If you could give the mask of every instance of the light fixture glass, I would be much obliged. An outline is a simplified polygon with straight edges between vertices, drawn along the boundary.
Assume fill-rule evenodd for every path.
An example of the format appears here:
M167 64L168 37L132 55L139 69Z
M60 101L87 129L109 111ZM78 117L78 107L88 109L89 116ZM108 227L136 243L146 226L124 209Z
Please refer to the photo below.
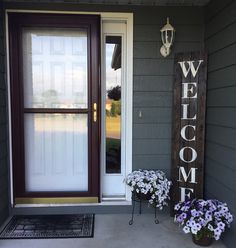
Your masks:
M163 44L160 50L160 52L163 57L167 57L170 54L171 50L172 49L170 49L173 44L174 38L175 30L171 24L169 22L169 18L167 18L167 22L166 25L164 25L160 31L161 33L161 39Z

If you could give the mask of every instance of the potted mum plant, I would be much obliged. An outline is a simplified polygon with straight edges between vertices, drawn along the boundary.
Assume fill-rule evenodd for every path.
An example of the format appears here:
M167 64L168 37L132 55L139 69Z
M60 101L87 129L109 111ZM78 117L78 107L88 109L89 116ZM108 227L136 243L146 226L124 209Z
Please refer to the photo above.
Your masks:
M156 171L152 170L140 170L134 171L132 173L128 174L125 180L126 184L130 186L131 190L138 198L142 198L148 200L149 204L154 207L159 208L161 211L163 208L163 206L168 205L170 186L171 186L171 182L167 179L165 174L163 171L157 170Z
M175 221L182 226L185 233L191 233L192 235L193 242L198 245L204 246L208 246L212 243L213 239L218 240L220 239L221 235L226 229L230 227L230 223L233 221L233 217L226 203L223 203L217 200L212 200L195 199L189 200L179 203L175 205Z

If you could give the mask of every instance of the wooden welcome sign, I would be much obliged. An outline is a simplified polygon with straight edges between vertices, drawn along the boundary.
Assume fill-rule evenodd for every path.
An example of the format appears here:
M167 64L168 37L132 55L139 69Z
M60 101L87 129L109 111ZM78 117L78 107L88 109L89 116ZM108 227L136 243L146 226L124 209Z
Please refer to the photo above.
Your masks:
M192 53L184 53L176 54L174 67L175 71L174 80L173 111L172 155L172 166L171 170L172 180L172 203L175 204L188 198L203 198L204 157L205 123L206 88L207 70L207 56L205 52L194 52Z

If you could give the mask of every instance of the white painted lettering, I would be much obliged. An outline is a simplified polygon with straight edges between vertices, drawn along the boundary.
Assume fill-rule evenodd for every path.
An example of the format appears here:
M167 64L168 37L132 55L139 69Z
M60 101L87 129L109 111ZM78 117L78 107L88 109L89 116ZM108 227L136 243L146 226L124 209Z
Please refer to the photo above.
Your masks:
M191 194L193 194L194 190L191 188L180 187L180 193L181 197L180 201L182 202L186 200L186 197L190 198Z
M182 98L197 98L197 83L195 82L190 82L186 83L182 83ZM190 96L189 92L190 94L191 92L192 96Z
M187 182L188 178L191 176L190 184L191 183L197 184L196 179L196 172L197 168L191 168L188 173L188 175L186 172L184 167L182 166L180 166L179 169L179 177L178 181L181 182L183 182L184 179L184 182ZM181 179L181 175L183 179L182 181Z
M198 64L196 68L194 66L194 62L196 61L186 61L178 62L180 65L185 78L188 76L190 70L191 70L192 76L195 77L196 77L196 75L202 62L204 61L202 60L198 60ZM188 68L186 68L186 64L188 64Z
M196 150L191 147L184 147L180 150L179 155L180 159L184 162L186 163L190 163L194 162L197 158L197 154ZM190 149L191 153L191 160L186 160L184 157L184 153L185 155L184 151L188 149Z
M194 135L192 139L191 138L187 138L186 136L186 132L187 128L193 128L194 132L196 130L196 126L190 125L185 125L181 130L181 136L184 140L189 141L195 141L196 140L196 136Z
M196 113L195 116L191 118L192 117L188 117L188 110L189 104L186 104L182 103L182 118L180 119L185 120L195 120L196 118Z

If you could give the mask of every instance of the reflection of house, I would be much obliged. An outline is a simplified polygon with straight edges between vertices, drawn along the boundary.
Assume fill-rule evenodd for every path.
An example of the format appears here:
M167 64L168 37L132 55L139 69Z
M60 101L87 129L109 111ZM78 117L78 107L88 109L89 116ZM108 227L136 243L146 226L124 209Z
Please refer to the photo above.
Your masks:
M121 44L116 44L114 48L113 54L112 56L112 60L111 67L115 70L119 69L120 67L121 69Z
M123 85L125 102L122 106L122 115L125 108L131 108L122 119L127 127L126 131L121 130L122 137L127 135L128 141L123 144L128 146L120 151L122 156L129 161L125 166L131 170L142 168L162 169L170 176L171 164L172 120L173 70L174 54L205 49L208 53L208 82L207 93L205 176L205 197L218 199L227 202L234 215L236 215L236 143L236 79L236 1L230 0L114 0L107 1L103 0L50 0L46 1L30 0L0 0L0 169L0 220L1 224L12 212L25 214L29 212L40 213L41 208L16 208L15 193L24 189L24 171L17 166L24 160L24 131L34 132L33 120L28 130L24 130L24 116L39 115L43 110L43 104L38 106L37 113L32 113L32 109L26 108L24 113L20 105L25 101L13 96L23 94L22 84L18 84L17 75L13 74L7 64L6 38L9 32L4 28L3 23L11 23L4 19L14 14L5 15L7 10L21 12L22 19L29 12L37 21L42 23L49 19L35 17L44 10L46 15L55 16L47 12L55 11L57 23L66 16L66 23L69 23L67 14L73 13L75 19L84 13L89 23L84 30L92 30L89 25L100 23L110 30L106 32L99 25L89 42L97 41L98 47L91 47L96 60L90 59L88 65L84 62L87 58L86 47L90 43L84 41L88 34L84 31L77 37L71 36L70 28L62 29L69 36L70 49L62 43L67 39L64 34L53 39L51 44L45 40L45 46L38 46L38 57L43 48L58 59L66 48L74 59L71 67L75 72L73 77L69 74L69 81L64 79L64 67L68 66L69 60L65 62L63 57L54 64L49 64L47 69L53 76L54 89L73 100L63 99L63 110L56 110L62 114L83 116L83 130L80 126L81 120L77 122L77 118L69 118L71 126L63 132L45 133L45 140L54 139L55 145L63 143L72 159L78 159L79 152L72 152L67 144L73 144L77 148L81 140L71 133L71 129L74 124L74 130L82 130L84 136L83 145L88 141L85 136L88 128L95 126L97 113L97 124L100 120L100 111L96 111L96 107L100 107L101 92L99 82L104 83L98 78L100 74L98 67L90 78L85 75L91 72L89 66L103 67L104 51L98 49L106 47L104 36L108 33L107 44L115 44L112 61L112 69L117 70L121 65L121 52L125 71L122 75L125 79ZM90 208L79 205L73 207L73 212L91 211L96 212L129 212L129 195L121 206L104 206L98 202L103 199L96 190L101 188L100 171L99 164L92 172L96 173L91 184L95 190L81 194L84 201L89 199L91 205L95 198L96 204ZM164 58L160 55L161 39L159 31L166 21L166 17L170 17L170 21L176 30L176 38L169 57ZM230 247L235 247L236 220L231 229L224 238L224 242ZM14 94L11 98L16 106L16 110L6 102L13 91L6 80L7 71L11 71L11 79L16 80ZM11 138L8 128L18 120L22 115L18 127L23 132ZM20 70L19 75L28 70L30 78L32 73L29 59L26 66ZM36 60L35 68L39 77L45 69ZM20 161L16 159L16 172L12 166L12 152L20 157ZM55 156L52 160L58 159L55 164L56 174L60 174L64 164L58 167L59 159ZM120 184L114 184L114 179L109 181L111 188L125 187L122 179ZM46 202L55 198L47 192L40 192ZM72 208L64 205L55 211L69 213ZM19 176L16 182L22 186L18 189L13 182L13 174L17 176L20 172L23 177ZM111 110L112 100L108 99L103 104L107 110ZM44 213L55 213L50 206L51 202L43 209ZM85 93L83 85L92 78L89 90ZM44 150L43 138L39 140L38 150ZM12 58L15 53L10 53L11 60L21 66L20 60ZM39 205L40 197L34 197L31 193L32 201ZM97 130L97 136L88 136L98 140L103 131ZM8 145L12 142L13 146L17 143L20 149L16 151ZM95 153L100 151L100 147L89 146ZM81 110L73 109L72 103L82 106ZM99 96L92 98L97 86ZM93 152L90 159L95 163L100 160L94 158ZM76 32L74 19L70 25ZM37 167L35 171L39 174L44 171ZM82 103L78 100L83 92L84 96ZM76 60L84 54L80 64ZM20 45L13 46L16 50L23 47ZM76 173L81 174L84 170L80 168ZM34 144L33 136L27 135ZM16 115L8 116L14 110ZM52 27L45 33L50 34ZM71 86L77 81L76 88ZM35 26L39 27L41 23L36 23ZM40 36L37 42L45 37ZM31 194L25 191L25 196ZM15 71L19 67L12 67ZM28 197L20 197L24 200ZM55 69L49 70L50 66ZM88 125L89 120L92 124ZM66 132L70 133L67 137Z

